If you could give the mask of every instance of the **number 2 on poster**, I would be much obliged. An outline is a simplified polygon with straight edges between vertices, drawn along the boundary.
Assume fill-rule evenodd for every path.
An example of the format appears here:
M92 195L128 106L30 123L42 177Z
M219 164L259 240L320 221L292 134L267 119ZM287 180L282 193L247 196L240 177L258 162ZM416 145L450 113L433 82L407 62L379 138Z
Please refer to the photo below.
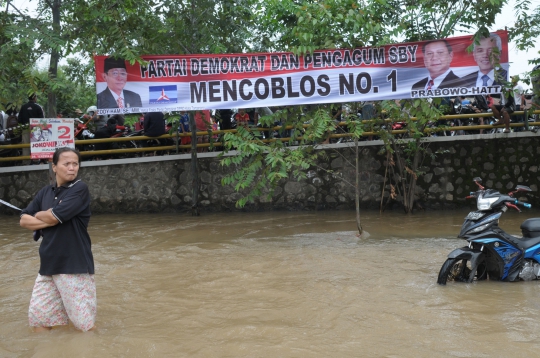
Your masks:
M70 134L71 128L68 126L59 126L58 129L58 139L70 139Z

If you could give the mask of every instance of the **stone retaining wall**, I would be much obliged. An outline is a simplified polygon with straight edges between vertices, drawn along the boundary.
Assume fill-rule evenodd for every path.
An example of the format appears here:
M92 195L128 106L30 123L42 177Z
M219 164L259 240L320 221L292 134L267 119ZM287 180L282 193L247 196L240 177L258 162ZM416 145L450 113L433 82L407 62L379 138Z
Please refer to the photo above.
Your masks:
M534 190L528 200L535 206L540 204L537 196L540 179L539 167L540 139L538 135L528 132L522 133L430 138L427 155L423 163L426 174L419 177L417 194L423 207L435 209L442 208L453 208L469 204L463 198L471 191L477 190L471 178L478 176L483 178L485 186L506 192L519 184L528 185ZM81 177L90 186L93 213L182 212L191 211L192 189L190 155L169 155L171 156L83 162L80 173ZM297 181L292 178L281 182L270 200L265 196L241 209L235 207L235 203L241 196L232 186L221 186L221 178L236 168L221 166L215 152L199 154L198 164L200 177L199 204L201 211L217 211L312 210L354 209L354 149L347 143L323 149L328 155L320 161L318 166L308 170L306 179ZM363 209L379 209L386 170L386 155L381 153L382 143L378 141L360 142L360 184L361 205ZM21 208L25 207L38 190L47 183L47 164L22 167L0 168L0 198ZM0 213L17 214L12 210L0 204ZM388 184L383 195L388 196Z

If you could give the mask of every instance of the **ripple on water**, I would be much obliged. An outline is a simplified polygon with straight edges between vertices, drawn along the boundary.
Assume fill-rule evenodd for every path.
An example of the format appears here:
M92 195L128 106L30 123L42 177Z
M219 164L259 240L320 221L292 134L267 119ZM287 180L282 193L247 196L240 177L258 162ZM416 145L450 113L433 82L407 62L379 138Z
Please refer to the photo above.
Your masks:
M368 238L358 238L353 212L305 213L220 213L195 217L169 214L93 216L90 227L96 264L98 296L98 332L78 335L72 328L58 329L44 335L32 335L26 326L28 304L38 265L37 246L17 224L16 218L6 218L10 223L0 239L0 356L69 357L73 356L162 357L192 356L248 357L305 356L315 357L410 356L413 351L415 357L451 356L458 357L534 356L539 348L539 284L535 282L511 284L494 282L436 285L437 274L448 253L466 242L455 237L465 213L422 213L415 215L362 213L364 229L372 235ZM526 217L512 218L507 223L514 225Z

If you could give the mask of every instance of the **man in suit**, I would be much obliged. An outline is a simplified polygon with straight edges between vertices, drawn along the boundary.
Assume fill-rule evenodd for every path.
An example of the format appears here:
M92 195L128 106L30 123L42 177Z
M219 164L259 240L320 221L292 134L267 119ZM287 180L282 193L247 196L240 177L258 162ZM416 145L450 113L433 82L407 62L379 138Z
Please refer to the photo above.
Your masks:
M411 90L430 90L446 88L461 87L461 79L450 70L450 65L453 58L453 50L449 43L445 40L433 40L425 43L422 48L425 66L429 73L429 76L416 83L412 86Z
M125 62L123 59L117 59L109 57L104 62L104 68L103 77L107 84L107 88L102 92L97 95L98 108L119 108L142 107L141 97L135 92L124 90L127 80L127 72Z
M502 42L500 37L495 33L490 33L490 37L482 38L479 43L474 43L473 56L478 66L478 71L472 73L462 78L463 79L464 87L477 87L502 85L502 82L507 80L507 71L501 68L495 70L494 65L495 60L499 55L502 50ZM496 47L499 51L493 51Z

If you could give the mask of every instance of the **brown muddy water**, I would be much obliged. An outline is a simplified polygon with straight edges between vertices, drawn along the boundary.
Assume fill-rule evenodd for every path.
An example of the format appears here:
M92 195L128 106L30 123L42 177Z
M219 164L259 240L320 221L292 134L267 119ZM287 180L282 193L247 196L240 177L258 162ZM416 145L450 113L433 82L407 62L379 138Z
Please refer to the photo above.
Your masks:
M19 225L16 216L0 216L0 357L428 357L537 357L540 349L540 281L514 283L486 282L440 286L436 284L437 274L448 253L466 242L456 238L466 211L451 212L445 211L407 215L400 213L362 213L365 229L372 235L365 239L357 238L353 212L257 213L234 213L208 214L194 218L185 214L109 215L93 216L90 225L96 268L98 299L97 332L81 333L70 327L58 328L46 333L33 334L27 326L27 308L39 265L38 246ZM506 213L500 225L512 234L519 234L519 223L540 213Z

